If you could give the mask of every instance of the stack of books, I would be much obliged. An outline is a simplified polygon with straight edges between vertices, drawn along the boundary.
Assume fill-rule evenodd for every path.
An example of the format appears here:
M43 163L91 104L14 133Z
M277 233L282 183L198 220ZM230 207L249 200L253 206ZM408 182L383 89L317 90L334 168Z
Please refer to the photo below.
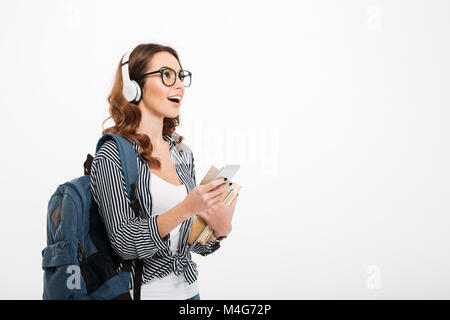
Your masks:
M207 242L212 240L212 235L214 230L208 226L202 218L197 215L194 215L188 241L189 245L192 245L197 242L203 245ZM231 185L228 186L228 190L224 192L222 200L226 205L230 205L239 192L242 187L236 183L231 180ZM213 166L211 166L207 173L200 183L202 185L206 184L214 180L217 175L221 170L220 170Z

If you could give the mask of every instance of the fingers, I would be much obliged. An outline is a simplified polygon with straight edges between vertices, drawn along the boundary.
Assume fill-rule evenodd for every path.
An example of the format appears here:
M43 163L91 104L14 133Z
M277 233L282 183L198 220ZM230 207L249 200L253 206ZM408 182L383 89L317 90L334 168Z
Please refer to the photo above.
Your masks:
M201 217L204 221L206 217L206 214L207 216L206 209L205 211L201 211L197 213L197 216Z
M217 186L216 189L212 190L210 190L210 195L212 198L215 197L220 194L221 195L223 195L229 188L229 187L228 183L224 183L224 184Z
M213 197L210 199L211 206L210 204L210 208L211 207L216 204L222 202L222 199L224 195L224 192L220 192L218 193ZM220 191L219 189L218 191Z
M207 192L211 191L212 190L218 186L227 182L223 179L225 178L219 178L212 181L207 184L206 185Z

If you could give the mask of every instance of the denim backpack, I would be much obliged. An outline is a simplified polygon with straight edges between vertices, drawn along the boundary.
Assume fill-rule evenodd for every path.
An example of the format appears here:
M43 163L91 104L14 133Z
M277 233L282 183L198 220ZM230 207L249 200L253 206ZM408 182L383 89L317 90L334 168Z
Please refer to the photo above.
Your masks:
M125 261L115 254L111 246L96 203L92 196L90 188L90 169L94 158L88 153L84 166L84 175L58 186L48 202L47 217L47 245L42 251L42 267L44 271L43 284L43 299L97 299L131 299L129 287L132 265L135 265L134 290L134 300L140 299L140 281L143 269L143 261L137 259ZM99 140L96 147L96 154L105 141L112 139L116 142L119 152L128 195L131 200L131 206L137 217L139 217L139 204L135 197L135 185L137 178L137 155L130 141L116 134L105 134ZM123 265L122 270L118 271L121 262Z

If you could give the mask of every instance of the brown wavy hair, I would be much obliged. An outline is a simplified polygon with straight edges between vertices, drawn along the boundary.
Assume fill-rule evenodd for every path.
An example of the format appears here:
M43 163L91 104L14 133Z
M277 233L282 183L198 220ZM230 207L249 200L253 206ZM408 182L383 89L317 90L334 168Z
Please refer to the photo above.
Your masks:
M123 83L121 67L122 61L122 57L117 68L115 78L112 89L107 99L110 105L109 110L110 116L103 121L102 127L107 120L111 118L115 121L115 125L109 128L103 130L102 134L110 133L119 135L137 143L142 151L141 156L148 162L150 167L159 169L161 165L159 158L151 156L153 147L149 137L145 134L138 134L137 130L141 121L141 112L137 106L136 102L132 103L127 101L122 92ZM129 57L129 69L130 79L137 81L143 91L145 85L146 77L141 77L146 71L154 55L159 52L166 51L173 55L181 65L177 52L171 47L154 43L141 44L134 48ZM172 118L164 118L163 123L163 134L170 136L174 133L175 129L180 123L179 116ZM176 135L179 144L184 138L176 133Z

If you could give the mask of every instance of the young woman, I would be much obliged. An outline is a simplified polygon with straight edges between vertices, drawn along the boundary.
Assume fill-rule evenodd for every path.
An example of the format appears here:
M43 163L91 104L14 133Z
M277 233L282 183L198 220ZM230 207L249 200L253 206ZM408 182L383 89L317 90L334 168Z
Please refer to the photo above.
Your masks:
M141 283L140 299L200 299L197 266L191 259L191 251L204 256L214 253L220 246L219 242L231 232L231 220L235 209L236 199L227 207L221 200L229 185L222 177L204 185L196 185L194 157L190 148L182 142L183 138L174 131L179 122L179 114L186 87L191 84L191 72L182 69L177 52L170 47L152 43L139 45L120 60L112 90L108 97L110 117L116 122L114 126L103 130L103 134L110 133L118 134L132 142L137 155L138 175L135 193L140 205L140 218L135 217L127 194L117 146L113 140L106 141L96 154L91 169L91 190L106 228L113 249L123 260L136 259L143 261L142 277L133 263L131 287L135 277ZM204 245L197 243L190 247L187 241L194 214L200 215L214 231L213 239Z

